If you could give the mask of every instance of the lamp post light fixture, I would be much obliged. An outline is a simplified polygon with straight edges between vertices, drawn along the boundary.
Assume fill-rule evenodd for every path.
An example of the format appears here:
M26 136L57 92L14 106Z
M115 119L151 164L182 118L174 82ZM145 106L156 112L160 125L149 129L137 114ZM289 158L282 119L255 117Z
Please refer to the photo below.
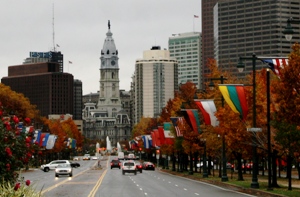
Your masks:
M240 57L239 62L237 66L239 72L241 72L243 71L245 66L242 61L243 60L252 60L252 66L253 76L252 80L253 92L253 128L257 127L256 126L256 69L255 71L257 57L254 53L252 56L253 57ZM256 134L257 133L253 132L252 143L253 141L253 170L252 177L251 188L259 188L258 177L257 179L258 170L258 166L257 149L256 138Z
M222 136L222 175L221 180L222 182L226 182L228 181L227 170L227 165L226 152L225 135L224 133ZM219 77L221 78L210 78L211 82L210 81L209 87L212 91L213 90L215 86L214 85L213 80L220 80L221 84L224 84L224 81L227 80L227 79L222 76ZM224 107L224 99L222 95L222 107Z
M284 34L287 41L291 41L292 37L294 33L293 28L291 25L292 24L300 24L300 20L293 19L292 17L287 20L287 25L283 31L282 33Z

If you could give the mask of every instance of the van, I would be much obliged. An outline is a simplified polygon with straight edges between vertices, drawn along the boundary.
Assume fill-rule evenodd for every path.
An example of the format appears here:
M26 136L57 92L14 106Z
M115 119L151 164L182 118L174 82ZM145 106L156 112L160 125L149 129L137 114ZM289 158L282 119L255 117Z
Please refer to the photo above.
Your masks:
M124 160L124 152L118 152L118 159L120 160Z

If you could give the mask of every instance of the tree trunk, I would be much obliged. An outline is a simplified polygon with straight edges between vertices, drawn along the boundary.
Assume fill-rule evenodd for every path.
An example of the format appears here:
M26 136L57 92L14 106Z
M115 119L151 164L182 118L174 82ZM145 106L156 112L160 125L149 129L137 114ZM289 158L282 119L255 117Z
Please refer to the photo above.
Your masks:
M243 176L242 168L242 164L241 160L242 158L242 154L237 152L233 152L234 156L236 157L238 166L237 165L238 173L238 181L244 181Z
M288 180L288 190L292 190L292 183L291 179L292 179L291 173L292 167L292 160L293 160L292 156L288 155L287 158L287 167L286 171Z
M300 180L300 162L297 162L297 166L298 174L298 180Z
M272 187L278 188L280 187L277 182L277 167L276 163L278 151L276 150L274 150L272 156Z

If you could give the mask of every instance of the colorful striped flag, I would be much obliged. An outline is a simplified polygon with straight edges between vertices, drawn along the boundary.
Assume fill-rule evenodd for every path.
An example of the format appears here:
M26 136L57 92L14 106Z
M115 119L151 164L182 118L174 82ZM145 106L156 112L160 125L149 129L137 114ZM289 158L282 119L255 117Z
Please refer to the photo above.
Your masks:
M208 100L195 100L196 105L198 106L201 111L204 118L204 121L206 125L218 126L219 124L219 122L214 114L217 111L216 108L214 101L210 99L206 99Z
M170 145L174 144L174 136L172 134L170 128L171 130L171 123L169 122L165 122L163 127L164 131L165 140L165 144L169 144Z
M184 118L182 117L172 117L170 118L172 122L176 132L177 137L182 137L183 135L178 125L183 125Z
M245 121L249 110L248 111L248 107L245 93L244 86L241 84L235 85L237 84L229 84L223 85L225 84L219 84L219 88L223 96L223 97L232 110L236 113L239 113L242 120Z
M203 133L202 132L200 128L200 122L198 114L198 110L196 109L186 109L182 111L186 112L184 113L184 117L186 121L195 133L199 134Z
M288 65L288 58L275 58L271 59L261 59L262 62L268 64L269 68L280 78L280 69L281 69Z

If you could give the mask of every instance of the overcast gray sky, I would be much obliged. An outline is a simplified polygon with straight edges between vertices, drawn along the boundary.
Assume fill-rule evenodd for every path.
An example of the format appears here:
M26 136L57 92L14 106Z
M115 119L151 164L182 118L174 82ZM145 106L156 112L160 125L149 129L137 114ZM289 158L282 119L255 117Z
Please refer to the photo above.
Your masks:
M107 24L109 19L114 40L119 53L120 81L120 89L124 89L128 91L130 88L131 77L134 72L135 59L142 58L144 50L149 50L153 45L158 45L162 48L168 48L168 38L175 34L196 31L201 33L201 0L25 0L1 0L0 5L0 22L1 26L0 35L0 78L8 75L8 66L22 64L24 59L29 56L29 52L46 52L53 49L53 28L52 21L54 4L54 20L55 44L60 45L57 49L63 53L64 57L64 71L73 74L74 78L82 81L83 85L83 94L96 93L99 89L100 69L100 54L108 28ZM194 14L200 17L194 19ZM70 60L72 64L68 63Z

